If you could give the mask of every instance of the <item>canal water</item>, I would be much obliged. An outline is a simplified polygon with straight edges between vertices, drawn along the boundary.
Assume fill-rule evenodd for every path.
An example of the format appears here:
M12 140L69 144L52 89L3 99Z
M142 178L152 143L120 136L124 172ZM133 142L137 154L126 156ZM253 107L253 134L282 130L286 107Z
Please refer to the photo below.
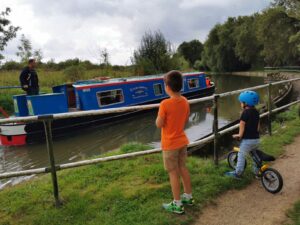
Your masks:
M105 152L113 150L128 142L139 142L157 147L160 145L160 130L156 128L154 124L157 112L152 111L137 116L133 119L111 123L104 126L87 129L78 132L70 137L54 141L54 151L56 163L58 164L77 161L100 155ZM0 146L0 173L34 168L45 167L49 165L46 144L37 144L18 147L6 147ZM210 102L196 104L191 106L191 114L186 128L186 132L191 142L211 132L212 130L213 113L211 109L212 103ZM260 77L231 76L229 75L218 75L210 77L216 84L216 93L223 93L225 92L263 84L264 80ZM228 96L219 100L219 128L239 118L240 110L240 105L237 100L237 96ZM5 186L16 184L25 178L15 178L10 180L0 180L0 189ZM259 90L260 94L264 96L264 90Z

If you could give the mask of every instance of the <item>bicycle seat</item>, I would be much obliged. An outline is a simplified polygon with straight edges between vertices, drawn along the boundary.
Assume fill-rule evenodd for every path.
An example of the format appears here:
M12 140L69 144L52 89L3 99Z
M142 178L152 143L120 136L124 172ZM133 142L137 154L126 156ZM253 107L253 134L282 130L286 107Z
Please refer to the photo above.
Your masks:
M275 159L275 157L267 154L260 150L255 150L256 153L259 158L263 161L274 161Z

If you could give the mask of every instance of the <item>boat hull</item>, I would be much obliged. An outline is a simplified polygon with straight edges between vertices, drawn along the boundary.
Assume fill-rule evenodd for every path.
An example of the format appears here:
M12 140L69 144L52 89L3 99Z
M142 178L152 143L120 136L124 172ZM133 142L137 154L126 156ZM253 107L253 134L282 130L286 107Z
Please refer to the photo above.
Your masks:
M89 127L98 126L111 122L119 121L131 118L138 114L149 112L149 110L141 110L137 111L128 112L120 113L114 113L102 115L86 116L70 118L55 120L52 123L52 133L53 139L61 138L65 136L68 136ZM42 122L31 122L33 123L9 125L11 129L8 133L8 125L0 125L0 129L3 130L3 127L6 126L6 132L0 132L0 139L3 145L9 146L10 145L18 145L31 144L41 142L45 140L44 126ZM208 96L213 94L215 90L215 86L211 86L211 87L188 93L185 93L184 96L189 99L193 99ZM163 99L159 99L161 100L149 101L143 104L149 104L158 103ZM157 111L157 109L153 109L152 111Z

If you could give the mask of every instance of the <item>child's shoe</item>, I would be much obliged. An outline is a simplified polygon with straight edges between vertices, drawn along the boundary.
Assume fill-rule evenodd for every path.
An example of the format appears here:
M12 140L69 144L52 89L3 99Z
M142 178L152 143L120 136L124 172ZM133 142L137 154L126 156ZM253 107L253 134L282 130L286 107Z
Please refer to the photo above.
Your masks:
M255 178L259 180L260 180L262 176L261 172L259 172L255 174Z
M235 171L229 171L231 172L227 172L226 171L225 176L232 177L232 178L240 180L241 178L240 174L239 176Z
M183 204L190 205L190 206L194 205L194 199L192 198L187 198L184 194L182 195L181 196L181 201Z
M171 203L167 204L163 204L163 207L166 211L178 214L182 214L184 213L184 209L183 205L179 206L174 202L172 201Z

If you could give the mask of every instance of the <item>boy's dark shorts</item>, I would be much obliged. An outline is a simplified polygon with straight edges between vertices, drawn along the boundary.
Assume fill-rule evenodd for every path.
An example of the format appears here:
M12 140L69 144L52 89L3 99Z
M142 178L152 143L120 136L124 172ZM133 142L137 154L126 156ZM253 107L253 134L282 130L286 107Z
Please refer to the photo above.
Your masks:
M187 146L184 146L184 147L174 150L163 150L163 155L164 167L166 171L170 172L176 169L183 168L187 167L186 166L187 150Z

